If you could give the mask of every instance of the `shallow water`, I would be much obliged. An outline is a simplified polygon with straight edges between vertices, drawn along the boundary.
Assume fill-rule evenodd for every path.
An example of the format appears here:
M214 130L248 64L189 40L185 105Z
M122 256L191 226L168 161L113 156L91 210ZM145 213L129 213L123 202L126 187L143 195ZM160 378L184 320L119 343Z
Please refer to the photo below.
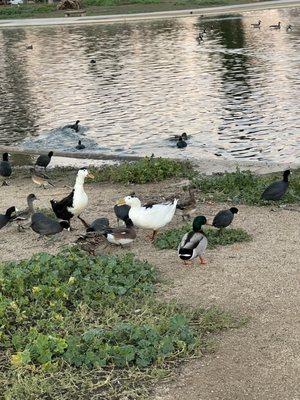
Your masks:
M300 99L300 9L284 9L254 12L210 18L194 17L137 22L123 24L5 29L0 29L0 144L33 147L73 150L81 138L87 150L116 154L154 155L200 159L204 157L292 162L300 160L300 124L299 119ZM186 150L178 150L175 142L169 141L169 136L185 132L192 136ZM81 119L81 130L77 133L61 127L76 120ZM198 32L210 26L201 45L196 39ZM280 31L269 30L268 26L281 20L283 27ZM262 19L261 30L251 28L250 24ZM293 32L286 32L285 28L288 23L293 25ZM28 44L33 44L33 50L25 50ZM95 59L97 64L91 64L90 59Z

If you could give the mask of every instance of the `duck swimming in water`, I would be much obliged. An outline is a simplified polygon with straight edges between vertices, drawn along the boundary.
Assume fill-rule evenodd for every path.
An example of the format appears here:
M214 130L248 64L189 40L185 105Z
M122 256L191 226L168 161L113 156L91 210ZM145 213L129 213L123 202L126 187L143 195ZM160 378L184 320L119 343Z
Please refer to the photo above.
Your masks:
M182 137L181 136L178 140L177 145L178 148L183 148L187 147L187 144L185 140L184 141Z
M272 25L269 26L270 29L277 29L277 30L281 29L281 22L278 22L278 24Z
M64 128L68 128L74 130L76 132L80 131L79 130L79 126L80 120L77 120L75 123L75 124L66 125Z
M85 149L85 145L82 144L81 140L79 140L77 145L76 148L77 150L81 150Z
M57 218L67 221L69 221L75 216L79 216L87 206L88 202L88 197L84 190L84 182L86 177L95 178L86 168L83 168L78 171L76 180L74 188L70 194L66 197L59 201L53 200L50 201L53 210Z
M251 24L252 27L255 28L260 28L261 26L261 20L260 20L256 23Z

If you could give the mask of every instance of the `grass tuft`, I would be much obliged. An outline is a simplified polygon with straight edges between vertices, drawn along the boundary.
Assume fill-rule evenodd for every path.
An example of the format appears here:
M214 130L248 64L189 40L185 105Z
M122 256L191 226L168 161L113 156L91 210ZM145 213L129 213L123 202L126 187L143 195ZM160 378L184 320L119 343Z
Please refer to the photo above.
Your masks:
M239 321L217 309L188 310L175 303L162 303L155 298L156 271L149 263L136 260L130 253L121 257L107 256L91 256L76 248L70 248L54 256L44 253L34 255L31 259L18 262L8 262L0 264L0 335L1 339L0 358L0 385L4 398L17 400L33 398L44 398L66 400L77 398L142 399L149 394L150 383L167 375L172 367L181 359L205 351L211 333L239 326Z
M187 176L191 170L190 164L169 159L147 157L135 162L125 162L118 165L106 166L101 169L96 169L91 171L95 177L92 182L129 183L142 184L153 182L159 182L170 178Z
M220 245L230 245L234 243L241 242L250 241L252 238L252 236L242 229L232 229L234 228L225 229L221 235L217 229L208 228L204 228L205 235L207 236L208 242L208 249L212 249ZM157 248L161 250L166 249L170 249L177 250L179 244L184 234L192 230L190 223L181 227L168 230L158 235L154 243Z
M248 171L241 171L237 168L236 172L228 173L227 172L221 175L205 176L201 176L193 179L193 184L200 190L203 198L208 198L220 202L232 202L236 204L260 205L271 204L267 202L260 199L262 193L266 187L276 180L282 180L282 173L279 173L267 175L256 175ZM279 203L294 203L300 201L300 169L291 175L289 188L287 193Z

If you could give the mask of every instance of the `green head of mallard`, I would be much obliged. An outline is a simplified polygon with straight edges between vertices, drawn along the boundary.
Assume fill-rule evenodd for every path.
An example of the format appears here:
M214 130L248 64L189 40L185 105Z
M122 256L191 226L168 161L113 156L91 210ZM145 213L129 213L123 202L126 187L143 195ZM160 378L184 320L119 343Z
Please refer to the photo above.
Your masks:
M193 230L194 232L198 232L201 231L203 225L207 224L207 220L205 216L198 216L194 219L193 224Z

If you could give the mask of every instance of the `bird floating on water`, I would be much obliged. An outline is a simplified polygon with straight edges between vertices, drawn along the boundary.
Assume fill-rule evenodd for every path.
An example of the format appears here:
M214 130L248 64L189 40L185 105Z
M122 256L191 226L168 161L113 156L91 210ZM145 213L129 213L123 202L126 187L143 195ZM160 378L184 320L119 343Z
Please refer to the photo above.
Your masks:
M183 148L187 147L187 144L185 140L184 141L182 137L179 137L177 144L178 149L179 148Z
M96 62L96 60L95 59L91 59L90 62L91 64L95 64Z
M257 23L253 23L250 25L254 28L260 28L261 26L261 21L260 19Z
M29 45L25 48L28 50L32 50L33 49L33 45Z
M68 128L74 130L76 132L80 131L79 130L79 126L80 120L78 120L73 124L67 125L63 128Z
M292 31L292 25L289 24L286 28L286 30L287 32Z
M288 190L289 182L288 178L291 173L290 170L286 170L283 174L283 180L274 182L265 189L261 196L261 199L266 200L277 201L281 199L285 194Z
M187 233L183 236L181 241L178 247L178 256L183 260L185 265L190 265L192 260L198 257L200 264L205 264L207 263L204 258L204 254L207 247L208 242L206 237L202 229L203 225L207 224L207 220L205 216L199 216L194 219L193 224L193 230Z
M7 152L3 154L3 158L0 164L0 176L4 178L4 182L3 180L2 186L8 186L8 182L5 179L10 177L12 173L12 168L9 161L9 155Z
M76 148L77 150L81 150L85 149L85 145L82 144L81 140L79 140L77 145Z
M270 29L277 29L277 30L281 29L281 22L278 22L278 24L272 25L269 26Z

